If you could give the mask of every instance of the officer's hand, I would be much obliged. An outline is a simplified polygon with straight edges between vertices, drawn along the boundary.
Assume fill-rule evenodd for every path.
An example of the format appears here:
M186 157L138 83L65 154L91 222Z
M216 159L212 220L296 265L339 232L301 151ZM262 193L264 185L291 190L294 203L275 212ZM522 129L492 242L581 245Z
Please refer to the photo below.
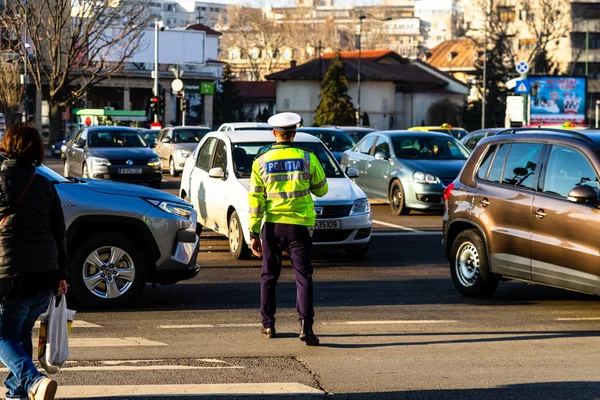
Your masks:
M256 256L260 258L262 257L262 244L260 239L251 239L251 247L252 253Z

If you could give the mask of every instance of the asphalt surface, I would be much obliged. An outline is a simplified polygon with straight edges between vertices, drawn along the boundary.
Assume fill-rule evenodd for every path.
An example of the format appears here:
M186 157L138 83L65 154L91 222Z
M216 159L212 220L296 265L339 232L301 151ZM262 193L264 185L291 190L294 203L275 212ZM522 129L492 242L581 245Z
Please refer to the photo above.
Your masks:
M374 210L375 229L369 253L364 260L356 260L335 249L320 250L315 256L315 331L321 339L321 347L309 348L297 339L298 324L295 309L295 284L289 260L285 260L278 290L277 339L267 340L260 336L259 287L260 260L233 261L229 254L226 238L204 231L198 261L203 270L196 278L170 286L147 287L138 302L121 311L79 311L77 318L90 326L74 326L71 343L71 363L55 376L62 388L135 385L137 389L192 385L239 388L239 384L257 383L276 388L279 383L297 383L318 393L287 394L286 399L310 399L332 394L341 399L600 399L600 317L597 297L517 282L503 282L491 300L474 300L460 296L453 287L441 246L441 215L420 214L398 217L392 215L386 205L375 205ZM154 398L176 398L280 399L284 393L248 394L233 389L228 394L158 395ZM148 394L126 394L95 398L140 399L153 398ZM179 180L166 176L163 187L176 194ZM61 165L49 164L59 170Z

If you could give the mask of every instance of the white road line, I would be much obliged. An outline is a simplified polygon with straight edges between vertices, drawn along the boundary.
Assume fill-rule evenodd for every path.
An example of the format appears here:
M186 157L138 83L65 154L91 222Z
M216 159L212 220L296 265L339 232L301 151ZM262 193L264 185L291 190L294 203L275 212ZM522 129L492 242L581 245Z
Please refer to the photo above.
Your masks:
M429 324L452 323L456 323L459 321L453 320L381 320L377 321L350 321L328 322L324 322L321 324L332 324L355 325L375 325L398 324Z
M83 366L65 367L60 370L62 373L69 372L91 372L96 371L100 372L117 371L137 371L182 370L202 370L225 369L246 369L242 366L193 366L171 365L148 365L144 366L136 365L120 365L118 366ZM0 372L8 372L8 368L0 368Z
M417 231L419 230L411 231L389 232L379 232L374 229L371 236L375 237L396 236L440 236L444 233L441 231Z
M127 337L123 338L69 338L69 347L141 347L167 346L167 344L146 339L139 337Z
M590 317L586 318L556 318L553 320L558 321L600 321L600 317Z
M400 229L406 231L416 231L416 229L415 229L400 225L388 223L383 221L375 220L371 221L375 224L376 224L393 228Z
M102 326L96 324L81 320L74 320L73 323L72 327L75 328L102 328ZM41 322L37 321L36 322L33 328L39 328Z
M159 328L164 329L191 329L214 328L228 328L251 327L262 327L262 323L234 323L230 324L203 324L181 325L160 325Z
M57 399L75 399L124 396L149 396L153 397L178 396L229 395L297 395L303 394L324 395L323 391L298 383L229 383L227 384L170 385L126 385L104 386L99 385L79 386L59 386Z

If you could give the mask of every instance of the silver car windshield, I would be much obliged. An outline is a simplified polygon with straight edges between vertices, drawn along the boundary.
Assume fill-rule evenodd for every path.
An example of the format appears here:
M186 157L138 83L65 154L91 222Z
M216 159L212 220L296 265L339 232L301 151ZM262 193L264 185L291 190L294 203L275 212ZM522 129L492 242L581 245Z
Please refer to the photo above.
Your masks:
M395 153L397 158L412 159L462 160L468 159L469 155L469 151L455 139L452 137L445 138L437 137L426 137L422 136L416 137L409 137L404 136L392 138Z
M175 143L199 143L204 136L212 130L208 129L180 129L174 130L174 139Z
M256 156L265 152L274 144L271 142L249 142L247 143L235 143L233 146L233 158L235 171L238 178L249 178L252 171L252 164ZM340 178L344 176L342 170L334 159L321 143L315 142L294 142L294 147L308 150L315 154L321 163L327 178Z

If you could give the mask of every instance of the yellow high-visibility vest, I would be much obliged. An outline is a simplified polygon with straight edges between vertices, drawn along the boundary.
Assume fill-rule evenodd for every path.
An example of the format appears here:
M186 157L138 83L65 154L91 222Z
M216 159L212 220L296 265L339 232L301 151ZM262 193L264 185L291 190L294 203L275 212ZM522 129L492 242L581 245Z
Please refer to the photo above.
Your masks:
M328 192L328 185L322 165L314 154L309 151L295 147L290 143L280 143L272 146L270 150L257 157L253 163L249 191L250 220L249 224L251 233L259 234L263 217L266 222L281 223L308 226L314 226L316 216L311 193L320 198Z

